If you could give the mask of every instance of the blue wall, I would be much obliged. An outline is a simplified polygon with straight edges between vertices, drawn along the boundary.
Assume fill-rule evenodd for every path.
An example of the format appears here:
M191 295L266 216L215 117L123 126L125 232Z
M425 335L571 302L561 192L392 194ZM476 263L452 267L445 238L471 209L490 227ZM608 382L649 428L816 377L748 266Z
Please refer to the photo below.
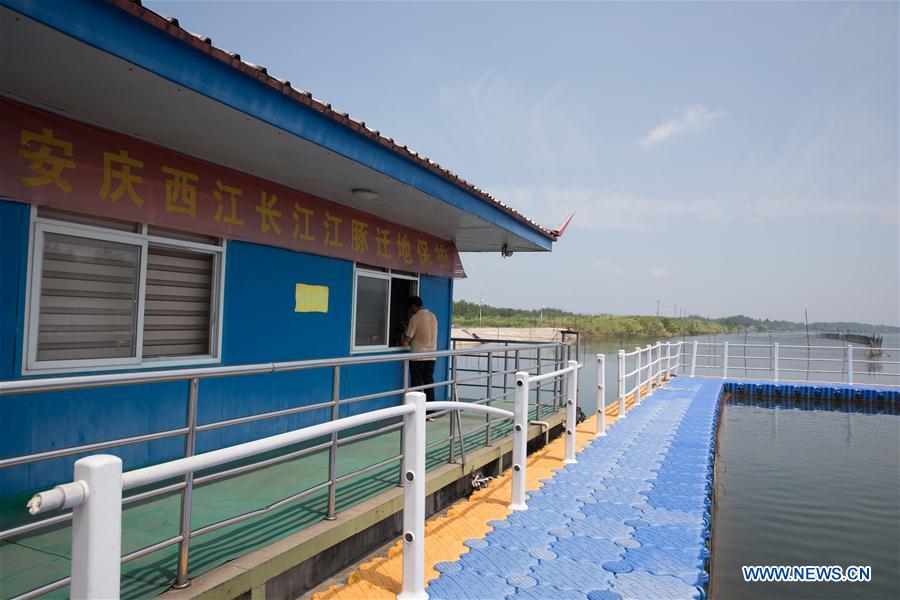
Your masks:
M321 257L251 243L231 242L227 245L223 331L223 362L227 365L349 356L353 264L348 261ZM0 397L0 457L7 457L184 426L186 416L187 382L169 382L133 386ZM207 379L201 380L198 422L203 423L331 400L331 368L287 373ZM3 381L21 377L21 351L27 265L29 205L0 200L0 318L0 371ZM330 408L203 433L198 436L198 451L204 451L320 422L330 417ZM71 478L71 466L78 456L0 470L0 496L52 485ZM402 362L342 368L341 398L401 388ZM439 348L448 348L452 305L452 279L422 275L419 292L427 306L440 321ZM181 437L115 449L128 469L181 456L184 447ZM294 285L300 283L329 286L329 313L294 313ZM342 416L397 404L402 398L395 396L342 406ZM437 365L436 378L446 374L446 358Z

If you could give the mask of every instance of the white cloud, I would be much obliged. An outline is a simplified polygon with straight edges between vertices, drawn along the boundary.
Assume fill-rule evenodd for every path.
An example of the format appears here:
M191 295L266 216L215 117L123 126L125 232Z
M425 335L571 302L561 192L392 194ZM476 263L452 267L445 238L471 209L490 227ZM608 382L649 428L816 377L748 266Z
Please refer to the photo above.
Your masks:
M649 273L654 277L659 278L667 276L670 272L668 270L662 267L655 267L651 269L650 268Z
M665 119L647 133L639 142L642 146L651 146L685 133L702 129L720 117L724 113L720 110L711 111L700 104L696 104L685 109L679 116Z
M621 273L621 269L615 264L610 261L602 259L595 259L592 264L596 270L601 271L612 274L617 274Z

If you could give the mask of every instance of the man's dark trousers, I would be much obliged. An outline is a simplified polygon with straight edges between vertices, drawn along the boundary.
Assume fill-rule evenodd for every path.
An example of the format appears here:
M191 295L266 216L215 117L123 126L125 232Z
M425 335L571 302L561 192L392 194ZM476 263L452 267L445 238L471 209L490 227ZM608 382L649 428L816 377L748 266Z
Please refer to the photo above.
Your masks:
M410 381L410 387L433 384L434 382L435 360L424 360L422 361L409 361ZM426 396L426 401L434 401L434 388L430 388L423 390Z

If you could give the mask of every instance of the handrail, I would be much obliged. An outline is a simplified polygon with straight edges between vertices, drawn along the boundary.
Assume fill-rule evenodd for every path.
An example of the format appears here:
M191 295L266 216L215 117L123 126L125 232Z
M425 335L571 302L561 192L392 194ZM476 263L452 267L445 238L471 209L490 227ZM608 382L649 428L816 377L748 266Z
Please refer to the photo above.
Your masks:
M153 371L43 378L0 381L0 396L22 393L103 387L144 383L150 383L253 374L262 374L331 367L336 367L449 357L472 352L472 349L453 349L429 352L407 352L297 361L274 362L243 365L159 370ZM478 353L531 350L559 347L567 342L554 342L520 346L515 348L497 346L478 349Z
M125 437L0 459L0 469L17 465L179 436L185 440L185 457L194 456L195 439L198 432L311 411L332 408L331 421L338 418L338 406L438 387L448 388L451 399L458 400L457 387L498 377L503 380L503 393L490 395L474 402L489 405L510 395L506 377L515 370L507 367L513 361L517 370L540 372L542 365L561 365L569 353L570 341L546 343L523 343L501 346L492 345L418 353L400 352L339 358L226 366L18 380L0 383L0 395L6 395L185 380L189 382L187 398L187 422L180 428ZM202 423L197 422L198 389L202 378L326 368L332 371L332 399L327 401ZM234 476L322 451L328 451L329 477L325 484L305 490L280 502L290 502L324 487L328 488L328 508L325 519L335 519L337 483L361 475L374 467L368 466L337 477L336 456L338 447L352 438L337 438L337 433L332 433L330 441L299 450L279 454L266 460L224 469L195 479L192 473L184 475L183 481L123 498L124 504L176 491L181 493L181 534L165 542L180 545L175 587L188 587L188 551L190 540L210 530L239 522L259 512L242 514L197 530L191 530L191 498L194 485ZM354 365L397 362L404 365L402 388L347 398L340 398L340 369ZM406 366L412 358L449 358L449 377L430 385L410 386ZM455 409L450 412L449 435L432 441L429 446L450 442L449 462L456 462L457 446L464 465L466 461L462 427ZM72 512L0 531L0 540L45 528L72 518ZM488 358L488 367L475 376L459 379L457 359L465 356L477 361L481 355ZM561 397L556 385L547 387L536 397L539 415L542 399L556 409ZM355 435L352 439L361 439L398 430L403 424L398 423ZM485 443L490 443L490 415L486 415ZM58 589L68 582L62 580L52 583L48 589ZM493 370L494 361L500 361L508 368ZM38 589L24 594L21 599L35 597ZM541 360L541 350L552 350L549 357ZM435 414L448 414L445 409Z
M403 600L427 599L424 587L426 409L468 411L514 419L511 510L525 510L524 493L526 469L529 373L521 371L516 374L516 398L513 411L468 402L442 401L426 404L424 392L405 393L405 404L334 420L249 442L122 473L122 459L111 455L92 455L75 462L73 481L35 495L27 504L32 515L72 507L73 523L71 577L53 583L33 592L56 589L70 582L72 597L89 597L118 598L120 593L121 563L182 541L185 535L177 536L125 556L121 555L122 491L156 483L176 477L188 477L195 472L340 432L344 430L402 416L403 446L401 457L403 462L403 567L402 590L398 597ZM574 462L574 431L577 400L577 361L569 361L565 373L567 377L566 462ZM263 513L309 492L301 493L259 511ZM215 523L195 533L220 527Z
M697 375L697 369L702 369L708 374L710 370L724 378L728 378L729 370L756 373L755 378L779 381L784 373L806 373L804 380L853 384L855 375L868 376L874 384L887 379L890 385L900 384L900 370L896 369L859 371L854 368L857 363L890 367L900 365L900 361L886 360L871 360L872 356L879 356L886 352L900 352L900 348L873 348L851 344L823 346L819 345L773 344L755 344L725 341L716 343L693 340L691 348L687 351L682 347L676 361L691 376ZM868 359L859 357L858 353L868 353ZM700 346L712 349L698 352ZM840 371L829 367L841 365ZM751 350L757 348L765 349L761 352ZM805 362L807 368L799 368ZM800 355L805 349L806 355Z

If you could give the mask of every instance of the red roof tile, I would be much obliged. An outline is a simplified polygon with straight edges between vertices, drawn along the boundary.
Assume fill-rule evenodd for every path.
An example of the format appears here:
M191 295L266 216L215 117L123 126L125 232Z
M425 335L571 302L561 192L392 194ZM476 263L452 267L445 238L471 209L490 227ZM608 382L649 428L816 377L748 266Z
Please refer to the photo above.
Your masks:
M263 82L300 103L317 111L344 126L375 141L426 169L435 173L451 183L497 207L531 228L556 240L562 232L544 227L510 207L428 158L417 153L374 130L366 127L364 122L353 119L346 113L335 110L330 104L314 98L310 92L293 88L288 81L269 75L265 67L243 61L238 53L228 52L213 45L209 37L189 32L180 26L177 18L161 15L142 6L139 0L110 0L113 4L147 23L160 29L242 72Z

